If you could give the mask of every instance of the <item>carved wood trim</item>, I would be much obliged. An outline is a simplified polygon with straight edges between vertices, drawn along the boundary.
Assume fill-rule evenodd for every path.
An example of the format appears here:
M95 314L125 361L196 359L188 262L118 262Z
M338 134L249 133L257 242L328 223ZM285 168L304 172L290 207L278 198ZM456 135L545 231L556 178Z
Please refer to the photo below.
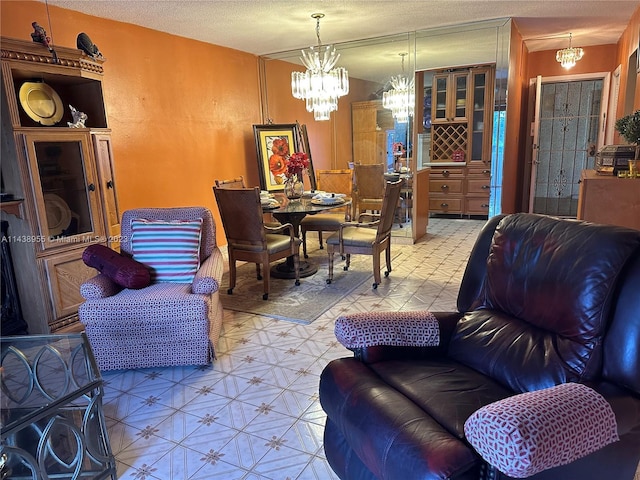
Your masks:
M58 58L58 63L54 62L52 55L47 48L38 43L2 37L0 41L1 43L1 59L4 61L17 61L42 64L63 66L77 69L83 72L103 75L103 59L94 59L83 53L81 50L57 46L53 46Z

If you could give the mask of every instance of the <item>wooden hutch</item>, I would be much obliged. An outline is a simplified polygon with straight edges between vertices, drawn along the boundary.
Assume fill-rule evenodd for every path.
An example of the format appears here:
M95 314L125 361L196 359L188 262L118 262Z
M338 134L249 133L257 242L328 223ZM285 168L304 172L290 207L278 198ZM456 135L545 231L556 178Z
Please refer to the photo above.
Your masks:
M418 81L424 92L425 101L418 107L419 118L423 118L424 108L430 108L430 127L425 127L424 123L416 130L428 138L429 159L426 163L431 168L429 184L429 212L433 213L487 216L489 209L491 170L491 155L493 112L493 90L495 71L494 66L478 66L469 68L451 69L433 72L432 81Z
M93 58L76 49L56 46L57 62L42 44L2 37L1 41L2 83L2 161L1 166L3 201L10 197L13 210L2 209L2 219L10 223L6 238L10 246L22 314L31 334L47 333L78 328L77 310L83 300L79 292L80 284L95 274L95 270L85 266L81 257L85 248L93 243L117 246L120 229L110 135L102 90L103 62L101 58ZM73 122L70 106L87 114L86 128L72 128L68 124Z

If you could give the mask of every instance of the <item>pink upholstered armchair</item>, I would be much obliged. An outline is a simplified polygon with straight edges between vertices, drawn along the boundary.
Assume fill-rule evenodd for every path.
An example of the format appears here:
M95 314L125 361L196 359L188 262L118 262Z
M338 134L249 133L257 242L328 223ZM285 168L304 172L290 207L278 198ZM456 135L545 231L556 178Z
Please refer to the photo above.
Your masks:
M101 272L81 286L81 293L86 300L79 308L79 317L84 326L100 369L105 370L181 365L200 365L210 363L214 357L214 349L220 334L223 313L218 292L224 265L222 255L216 244L215 225L211 212L202 206L185 208L137 209L124 212L121 225L121 254L110 252L120 260L144 265L150 271L150 284L142 288L127 288L122 286L122 278L106 275L103 263L94 266ZM166 238L179 231L177 241L186 246L187 260L173 261L174 244L166 245Z

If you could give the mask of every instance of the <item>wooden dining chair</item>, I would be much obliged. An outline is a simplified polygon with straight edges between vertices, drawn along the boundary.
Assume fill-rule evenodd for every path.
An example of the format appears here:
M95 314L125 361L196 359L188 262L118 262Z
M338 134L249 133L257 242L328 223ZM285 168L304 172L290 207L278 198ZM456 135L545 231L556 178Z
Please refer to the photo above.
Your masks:
M347 259L343 270L347 271L350 265L350 254L364 254L373 256L374 290L381 283L380 266L380 254L385 251L386 265L385 278L391 271L391 233L402 182L396 182L387 182L384 193L380 213L362 213L357 222L345 223L340 226L338 231L334 233L326 240L329 259L329 275L326 281L329 285L333 280L333 273L334 255L336 250ZM365 217L374 217L375 221L363 222Z
M365 211L380 211L385 190L385 185L386 181L384 176L385 168L384 164L355 164L353 172L353 188L355 205L354 216L358 216Z
M322 232L334 232L338 230L340 224L351 219L351 205L342 207L333 210L329 213L323 213L306 216L302 221L300 225L304 258L308 258L307 252L306 235L308 231L318 231L319 248L323 250L323 239ZM348 196L352 196L353 176L352 169L335 169L333 170L318 170L316 173L316 182L317 190L327 192L344 194Z
M256 262L256 273L258 280L262 279L264 288L263 299L268 300L270 277L269 264L277 260L293 256L295 272L295 284L299 286L299 249L301 241L295 236L294 228L290 223L282 224L277 227L269 227L264 224L259 188L224 188L214 187L213 189L227 240L227 249L229 261L229 286L227 293L231 295L236 284L236 261Z
M239 176L233 179L221 180L215 180L215 186L219 188L246 188L243 176Z

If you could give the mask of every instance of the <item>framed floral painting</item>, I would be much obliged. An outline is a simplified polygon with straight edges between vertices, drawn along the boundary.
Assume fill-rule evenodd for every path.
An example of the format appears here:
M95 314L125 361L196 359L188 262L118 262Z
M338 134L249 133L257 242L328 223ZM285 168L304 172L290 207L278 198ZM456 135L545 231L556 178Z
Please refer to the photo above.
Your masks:
M297 139L299 138L298 127L296 124L269 124L265 125L253 125L257 151L257 156L260 180L260 186L262 190L273 191L283 190L286 177L286 159L292 154L298 151L298 146Z

